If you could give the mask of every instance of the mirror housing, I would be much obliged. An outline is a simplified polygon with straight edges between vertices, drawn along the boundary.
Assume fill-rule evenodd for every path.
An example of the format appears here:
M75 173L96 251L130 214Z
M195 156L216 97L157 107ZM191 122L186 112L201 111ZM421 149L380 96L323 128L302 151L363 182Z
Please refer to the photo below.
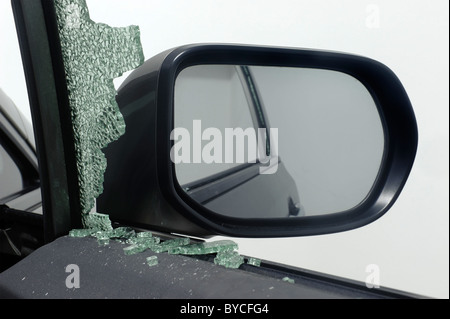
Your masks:
M119 90L117 100L127 126L127 132L122 138L108 146L105 151L108 161L108 169L105 176L104 191L97 203L99 211L108 212L112 220L132 225L152 228L158 230L201 237L220 235L240 237L282 237L316 235L345 231L369 224L387 212L397 199L408 177L414 161L418 142L417 124L410 101L401 83L392 71L380 63L363 57L333 52L235 45L188 45L166 51L147 61L127 78ZM225 216L209 210L190 198L176 181L175 168L170 156L174 142L171 138L171 133L174 128L174 91L176 78L181 71L191 66L212 65L244 65L311 68L341 72L356 78L364 85L374 100L379 112L385 135L385 147L382 165L375 183L365 200L359 205L347 211L334 214L296 218L241 218Z

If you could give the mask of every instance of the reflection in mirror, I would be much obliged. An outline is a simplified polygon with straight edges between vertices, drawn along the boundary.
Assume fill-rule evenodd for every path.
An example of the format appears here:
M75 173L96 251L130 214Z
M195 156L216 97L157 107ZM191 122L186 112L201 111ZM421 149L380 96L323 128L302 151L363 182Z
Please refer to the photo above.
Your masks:
M174 129L171 137L174 142L170 156L175 165L175 173L179 184L191 198L217 214L242 218L279 218L309 216L337 213L351 209L361 204L371 191L381 168L385 144L383 126L375 102L363 84L351 76L336 71L316 69L254 66L214 65L200 65L186 68L179 73L175 86L174 107Z

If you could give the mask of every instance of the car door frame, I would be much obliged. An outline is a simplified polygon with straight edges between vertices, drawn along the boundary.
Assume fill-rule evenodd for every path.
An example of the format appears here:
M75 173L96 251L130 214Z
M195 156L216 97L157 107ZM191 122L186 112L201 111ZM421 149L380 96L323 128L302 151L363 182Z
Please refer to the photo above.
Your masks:
M59 38L54 2L50 0L11 0L21 52L28 92L36 142L42 191L42 203L44 214L44 236L46 242L50 242L62 235L67 234L70 229L81 227L81 221L79 193L74 142L69 105L66 80Z

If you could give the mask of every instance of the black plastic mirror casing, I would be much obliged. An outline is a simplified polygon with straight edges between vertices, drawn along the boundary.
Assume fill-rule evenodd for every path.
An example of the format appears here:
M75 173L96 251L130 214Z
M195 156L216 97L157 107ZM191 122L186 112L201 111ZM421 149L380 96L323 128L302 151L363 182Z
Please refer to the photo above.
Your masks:
M395 202L406 182L414 162L418 141L417 124L410 101L400 81L391 70L382 64L368 58L340 53L297 49L212 44L208 45L188 45L169 50L151 59L132 73L122 85L117 100L127 123L134 114L147 129L138 128L137 123L129 122L123 141L118 140L118 144L126 145L138 139L148 139L146 154L154 153L143 158L137 156L117 159L115 154L124 153L120 145L111 145L105 151L108 158L108 170L105 179L105 191L98 201L99 208L109 212L113 219L152 228L197 236L222 235L241 237L282 237L315 235L346 231L369 224L385 214ZM187 67L201 64L223 64L315 68L343 72L358 79L371 94L378 108L385 132L385 150L381 169L374 186L365 200L355 208L344 212L327 215L280 219L242 219L223 216L210 211L189 198L177 183L170 153L173 143L170 136L174 123L173 109L175 80L180 71ZM119 167L125 170L122 175L131 174L126 167L146 167L140 183L128 183L126 187L112 186L119 180L115 175ZM142 202L142 196L148 198L147 204L129 203L118 209L122 199L131 198ZM140 113L131 109L147 109L147 113ZM131 209L127 212L123 211L126 207ZM136 192L140 193L141 197L136 197Z

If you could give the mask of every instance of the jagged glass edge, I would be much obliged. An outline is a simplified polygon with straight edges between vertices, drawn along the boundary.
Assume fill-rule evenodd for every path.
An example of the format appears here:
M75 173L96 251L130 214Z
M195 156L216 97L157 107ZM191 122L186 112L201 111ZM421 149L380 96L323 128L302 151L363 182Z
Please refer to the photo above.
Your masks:
M116 91L114 87L113 79L138 66L144 62L144 56L140 39L140 32L138 26L133 26L122 28L113 28L101 23L96 23L90 19L88 7L85 0L55 0L55 6L60 37L61 47L66 75L73 126L80 193L80 204L83 216L91 211L95 204L95 200L103 191L104 174L107 165L106 158L101 149L125 133L125 123L122 115L115 100ZM83 109L90 103L103 105L103 109L98 112ZM115 54L125 52L125 48L129 49L125 54ZM99 116L93 120L92 116Z

